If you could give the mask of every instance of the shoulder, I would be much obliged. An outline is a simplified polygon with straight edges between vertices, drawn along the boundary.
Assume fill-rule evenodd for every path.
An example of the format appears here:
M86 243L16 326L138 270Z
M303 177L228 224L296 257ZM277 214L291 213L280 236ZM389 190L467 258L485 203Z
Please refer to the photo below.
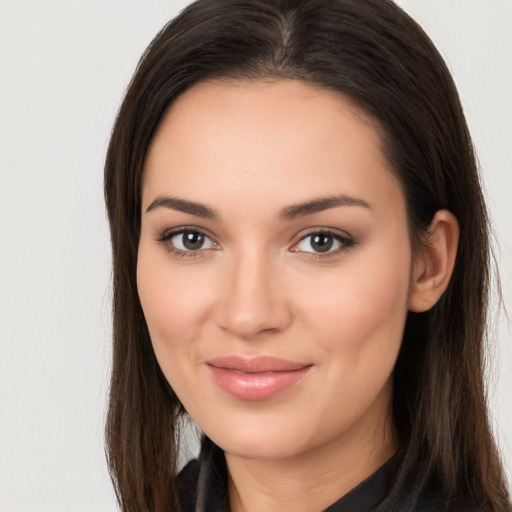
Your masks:
M484 509L474 504L470 504L462 500L458 500L456 501L450 501L446 502L436 501L430 501L423 503L419 503L417 509L416 507L415 512L491 512L491 509L484 508Z
M463 498L453 499L444 499L440 493L427 492L418 499L414 512L490 512L490 509L481 507L472 500Z
M421 483L421 479L416 480L408 479L403 483L393 489L380 510L388 512L393 512L397 511L406 512L491 512L491 509L483 506L474 499L468 496L448 497L443 490L443 486L436 479Z

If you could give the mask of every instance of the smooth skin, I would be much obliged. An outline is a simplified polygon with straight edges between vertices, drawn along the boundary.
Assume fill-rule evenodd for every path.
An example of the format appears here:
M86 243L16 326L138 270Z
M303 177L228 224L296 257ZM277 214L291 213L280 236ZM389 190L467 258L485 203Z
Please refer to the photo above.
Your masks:
M231 512L321 511L374 472L398 450L391 421L392 372L399 351L407 312L428 310L444 292L453 269L458 238L457 220L446 210L438 212L433 220L429 245L416 257L412 256L404 195L384 156L375 123L343 96L298 81L264 82L204 82L191 87L172 104L158 128L146 159L142 188L142 221L138 265L138 289L157 359L169 383L200 428L226 452ZM264 400L240 400L225 392L213 380L206 361L232 355L247 357L270 356L312 365L299 383Z

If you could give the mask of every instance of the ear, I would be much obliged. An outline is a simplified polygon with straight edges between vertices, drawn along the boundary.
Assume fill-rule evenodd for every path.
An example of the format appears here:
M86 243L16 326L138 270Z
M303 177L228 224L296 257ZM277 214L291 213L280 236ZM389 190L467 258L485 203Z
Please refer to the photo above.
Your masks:
M427 242L415 259L413 263L409 300L409 310L415 312L423 312L429 310L439 299L446 289L452 274L455 262L459 237L459 227L458 222L454 215L446 210L439 210L435 215L430 226Z

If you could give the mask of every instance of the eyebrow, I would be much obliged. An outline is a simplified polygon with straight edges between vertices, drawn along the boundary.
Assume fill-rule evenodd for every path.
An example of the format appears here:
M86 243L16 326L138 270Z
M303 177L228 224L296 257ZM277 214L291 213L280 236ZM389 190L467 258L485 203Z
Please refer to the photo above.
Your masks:
M147 207L146 213L161 207L172 209L177 211L194 215L200 217L210 219L218 219L217 213L211 208L199 203L174 197L164 196L159 196Z
M321 212L325 210L337 207L363 207L371 210L372 208L370 204L362 199L357 198L343 194L335 196L329 196L311 200L301 203L289 206L283 209L280 215L280 220L287 221Z
M325 210L337 207L360 207L372 209L371 205L367 202L361 199L343 194L341 195L323 197L288 206L281 211L279 218L283 221L287 221L321 212ZM215 210L203 204L196 202L169 196L159 196L147 207L146 213L159 208L166 208L204 218L216 220L220 217Z

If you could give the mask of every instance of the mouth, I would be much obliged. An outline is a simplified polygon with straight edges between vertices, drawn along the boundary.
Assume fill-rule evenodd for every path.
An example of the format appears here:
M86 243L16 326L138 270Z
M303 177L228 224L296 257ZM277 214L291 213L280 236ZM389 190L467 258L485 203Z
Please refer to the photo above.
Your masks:
M237 356L229 356L208 360L206 364L214 381L218 387L237 399L251 401L265 400L299 383L309 372L313 365L309 363L304 363L269 357L245 358Z

